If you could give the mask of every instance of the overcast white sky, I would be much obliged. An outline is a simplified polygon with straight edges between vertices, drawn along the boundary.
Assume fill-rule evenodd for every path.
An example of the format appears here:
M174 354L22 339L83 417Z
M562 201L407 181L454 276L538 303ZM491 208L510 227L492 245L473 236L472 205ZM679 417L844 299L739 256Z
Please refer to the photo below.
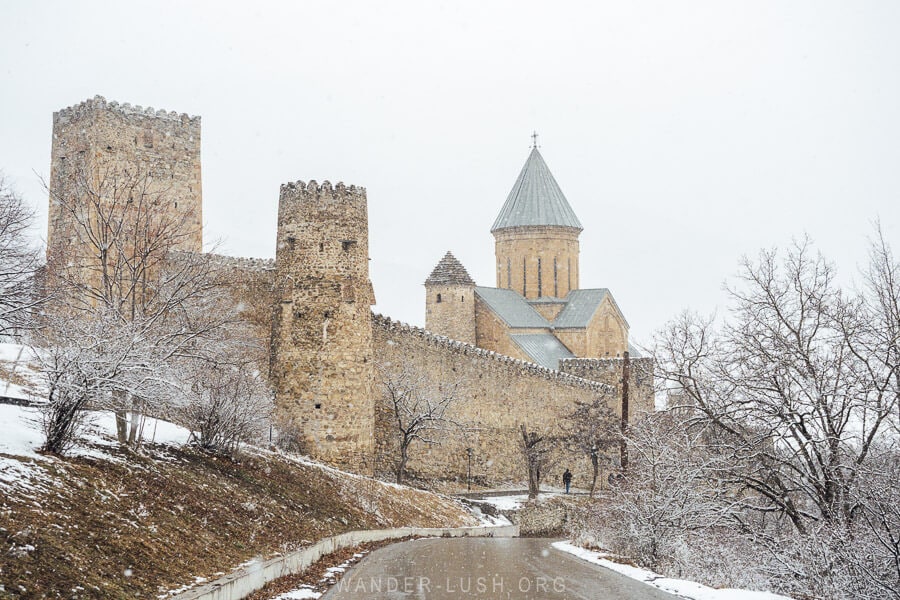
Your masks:
M709 312L722 303L722 283L735 272L739 257L808 233L848 277L863 260L872 220L880 218L890 241L900 251L900 2L831 1L493 2L19 2L0 0L0 167L40 213L44 231L47 201L36 176L49 174L52 112L98 94L112 100L201 115L205 239L221 238L226 255L273 257L279 184L294 180L343 181L368 188L371 270L380 312L417 325L424 325L424 278L450 248L481 285L494 285L492 223L527 156L532 130L538 130L542 153L582 224L581 287L610 287L640 343L683 307Z

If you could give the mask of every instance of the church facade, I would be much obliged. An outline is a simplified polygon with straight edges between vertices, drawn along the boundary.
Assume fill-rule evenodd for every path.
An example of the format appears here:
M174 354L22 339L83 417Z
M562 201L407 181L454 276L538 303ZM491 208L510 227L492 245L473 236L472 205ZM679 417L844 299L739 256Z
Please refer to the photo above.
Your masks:
M478 347L558 370L561 360L577 358L621 358L628 350L634 357L636 353L628 344L628 323L610 291L605 288L581 288L579 277L579 237L583 228L536 146L531 152L491 229L495 239L496 287L478 286L461 263L448 251L426 280L426 329L435 334L470 343Z

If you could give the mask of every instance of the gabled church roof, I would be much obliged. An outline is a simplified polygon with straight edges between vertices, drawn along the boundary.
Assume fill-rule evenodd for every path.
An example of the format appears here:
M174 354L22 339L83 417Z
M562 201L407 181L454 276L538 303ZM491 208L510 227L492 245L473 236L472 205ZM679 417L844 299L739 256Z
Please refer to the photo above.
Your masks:
M436 266L425 282L426 285L475 285L474 281L459 260L448 251Z
M491 310L511 328L550 328L550 323L533 308L528 303L521 295L512 290L508 289L481 287L475 287L475 294L484 301Z
M536 363L547 368L557 370L559 369L559 360L566 358L575 358L574 354L557 338L553 334L547 333L545 334L511 334L510 338Z
M558 226L575 228L582 230L582 226L569 204L537 148L533 147L529 156L491 229L491 232L506 228L525 226Z
M553 324L555 328L565 329L570 328L580 329L588 326L604 299L608 296L613 305L627 326L627 322L607 288L600 288L596 289L588 289L572 290L566 297L566 304L554 321Z

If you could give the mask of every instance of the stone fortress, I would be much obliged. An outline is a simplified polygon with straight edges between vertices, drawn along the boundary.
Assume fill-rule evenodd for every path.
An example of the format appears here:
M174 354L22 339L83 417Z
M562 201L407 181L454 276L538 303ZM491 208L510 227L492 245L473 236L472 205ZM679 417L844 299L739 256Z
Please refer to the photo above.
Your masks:
M379 379L409 367L434 382L455 382L458 396L449 416L456 425L438 433L438 444L415 446L411 451L409 473L448 488L465 486L468 477L485 486L519 483L526 479L519 426L553 437L565 435L567 418L579 403L605 402L621 416L623 388L628 390L628 420L653 410L652 360L628 354L628 324L608 289L580 289L578 240L582 227L535 145L492 228L496 241L496 288L479 287L449 251L426 280L426 329L413 327L370 312L376 298L369 276L367 199L365 188L310 181L283 184L280 189L275 260L214 256L249 322L270 347L269 374L280 428L295 431L305 454L361 474L389 474L398 459L396 426ZM164 204L190 231L181 250L202 252L200 165L200 118L109 102L99 96L54 114L48 259L61 251L82 257L62 215L54 211L52 198L71 193L73 168L96 176L105 169L146 171ZM559 443L555 460L573 470L576 485L589 481L590 457Z

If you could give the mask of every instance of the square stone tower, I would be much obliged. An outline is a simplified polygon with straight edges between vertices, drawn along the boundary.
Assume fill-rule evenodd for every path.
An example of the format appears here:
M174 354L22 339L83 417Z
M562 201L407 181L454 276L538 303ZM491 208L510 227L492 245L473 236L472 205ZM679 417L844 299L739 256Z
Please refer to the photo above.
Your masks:
M299 432L304 452L316 458L358 473L372 473L374 447L374 372L371 309L374 297L368 271L368 240L367 203L365 188L311 181L282 184L280 192L276 257L276 281L279 287L273 320L270 372L276 395L276 407L282 427L293 427Z
M202 252L202 209L200 143L200 117L110 102L97 95L92 99L54 113L50 179L50 198L48 228L48 263L63 255L66 262L90 260L92 252L83 236L78 234L73 210L63 209L63 204L84 209L77 219L90 218L91 206L132 203L138 194L170 223L176 223L179 229L173 249L194 252Z

